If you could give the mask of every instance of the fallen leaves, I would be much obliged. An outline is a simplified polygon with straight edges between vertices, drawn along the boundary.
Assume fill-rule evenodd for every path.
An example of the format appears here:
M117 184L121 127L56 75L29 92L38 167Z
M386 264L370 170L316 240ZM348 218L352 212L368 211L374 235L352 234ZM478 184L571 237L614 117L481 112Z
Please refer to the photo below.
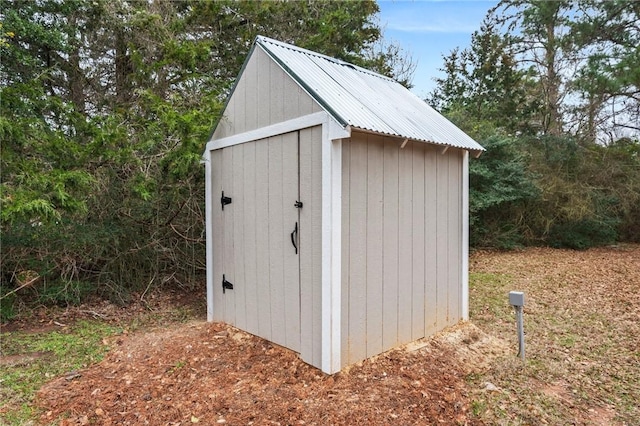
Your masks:
M527 359L526 365L506 359L495 363L483 380L494 383L505 391L498 395L486 392L478 397L493 413L484 417L490 424L506 417L514 421L553 424L636 424L640 414L640 362L640 347L637 340L640 335L640 245L621 245L580 251L533 248L518 252L477 252L470 259L471 269L479 279L492 278L473 287L470 304L472 320L490 334L510 342L513 348L517 347L513 309L508 305L507 295L510 290L523 290L527 295L524 309ZM496 317L510 320L496 321Z
M69 416L68 421L82 424L85 420L102 424L167 424L171 422L214 424L364 424L381 425L393 420L403 424L423 423L466 424L469 420L469 404L464 381L464 372L456 367L456 358L451 345L440 337L430 340L423 340L409 350L402 348L363 362L333 376L328 376L302 362L295 353L223 324L209 324L198 322L153 332L129 336L99 364L82 371L82 376L74 381L54 380L41 389L38 395L38 404L49 412L42 420L48 422L59 416ZM479 331L470 324L466 336Z
M131 333L119 337L102 363L80 371L74 380L56 379L42 388L36 402L46 413L41 420L46 424L66 416L59 424L205 424L297 424L314 425L337 424L483 424L508 423L525 424L614 424L619 417L631 424L640 414L632 402L640 399L640 379L638 339L640 332L640 245L580 252L535 248L520 252L477 252L470 257L471 270L481 277L499 279L471 288L471 319L483 329L466 324L349 367L335 376L327 376L300 361L295 353L222 324L193 323L177 325L145 333ZM522 290L526 292L525 323L528 364L524 365L515 356L517 348L513 310L508 304L508 290Z

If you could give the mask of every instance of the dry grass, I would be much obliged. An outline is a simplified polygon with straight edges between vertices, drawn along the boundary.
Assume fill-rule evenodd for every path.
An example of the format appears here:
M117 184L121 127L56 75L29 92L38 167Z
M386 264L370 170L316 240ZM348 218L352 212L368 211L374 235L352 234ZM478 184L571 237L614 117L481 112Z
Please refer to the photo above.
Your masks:
M112 373L127 368L136 371L135 386L126 392L127 398L100 407L100 417L114 415L103 407L115 408L131 399L153 407L142 384L164 376L181 389L172 396L171 410L183 403L221 404L230 423L246 424L249 414L279 420L285 425L305 417L308 424L381 424L396 423L409 424L564 425L640 425L640 244L578 252L549 249L530 249L518 252L477 252L471 256L471 323L456 326L430 339L424 339L355 366L334 377L318 375L318 371L302 364L295 354L255 338L238 340L221 335L207 336L222 325L176 326L165 334L143 333L147 308L124 310L99 306L83 311L100 313L99 317L137 325L140 332L125 335L103 362L83 370L80 378L69 381L63 376L41 389L41 404L48 388L52 414L69 410L76 418L102 420L97 418L95 389L102 389L102 397L110 396L108 390L121 391L110 382L120 378ZM508 304L508 291L519 290L526 292L525 321L527 358L524 364L516 357L517 343L513 310ZM276 393L256 397L262 408L253 411L229 405L249 400L235 398L236 387L248 385ZM0 407L0 424L28 424L39 419L36 412L29 412L11 422L8 412ZM73 318L48 313L38 322L69 323ZM224 399L210 399L208 389L227 389ZM201 423L212 423L217 418L200 415ZM194 398L196 388L206 392L206 398ZM291 374L291 365L303 376L303 381ZM150 413L167 416L170 411L154 409ZM162 303L162 312L180 312ZM194 363L209 363L196 372ZM194 351L201 346L205 353L196 357ZM219 372L222 366L242 366ZM208 346L216 344L223 348L217 352ZM307 396L291 398L292 392ZM312 410L306 402L315 401ZM42 351L39 345L29 350ZM185 424L191 420L186 411ZM144 368L161 370L151 373Z
M471 320L486 332L511 343L514 350L509 356L498 358L489 369L469 376L469 383L474 389L473 410L479 418L490 424L529 424L640 425L640 246L628 245L590 250L581 252L549 249L533 249L507 253L477 252L471 258ZM517 345L513 310L508 304L508 293L512 290L525 291L526 360L524 364L516 357ZM484 391L487 381L497 386L498 390Z

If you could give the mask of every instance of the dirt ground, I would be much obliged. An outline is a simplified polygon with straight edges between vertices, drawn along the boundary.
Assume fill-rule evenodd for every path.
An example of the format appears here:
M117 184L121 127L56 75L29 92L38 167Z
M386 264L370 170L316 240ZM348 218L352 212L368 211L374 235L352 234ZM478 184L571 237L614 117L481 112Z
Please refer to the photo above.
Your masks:
M466 323L355 365L331 377L300 361L295 353L226 325L195 321L122 334L104 342L111 349L101 363L50 381L39 392L35 401L43 411L40 424L160 425L215 424L249 425L402 424L443 425L522 424L634 424L636 409L632 400L638 395L638 351L640 275L640 245L619 249L598 249L580 252L539 249L508 253L478 252L471 257L472 278L478 282L487 279L499 281L471 287L471 323ZM527 292L528 365L525 371L514 356L513 313L507 302L495 303L516 288ZM95 307L87 312L111 317L110 311ZM622 292L630 303L619 306ZM582 291L581 297L574 298L576 288Z
M41 420L46 425L63 414L69 416L58 424L184 425L196 423L209 424L259 425L395 424L469 424L469 402L464 380L469 368L461 369L454 348L463 344L466 354L485 352L490 355L499 345L471 324L462 325L432 339L423 340L363 362L333 376L328 376L300 361L295 353L226 325L192 322L167 329L121 337L110 343L114 348L100 364L52 381L40 390L36 401L46 411ZM472 357L480 367L487 356Z

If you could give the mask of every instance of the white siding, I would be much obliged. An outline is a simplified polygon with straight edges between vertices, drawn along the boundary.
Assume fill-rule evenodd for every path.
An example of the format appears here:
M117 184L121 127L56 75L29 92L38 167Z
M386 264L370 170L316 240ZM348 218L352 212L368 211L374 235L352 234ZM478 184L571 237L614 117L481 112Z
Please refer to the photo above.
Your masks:
M414 142L400 148L402 140L355 132L350 139L343 141L343 185L342 198L343 220L343 282L342 365L346 365L435 332L461 319L460 292L461 215L462 151L450 148L444 155L435 146Z
M269 271L270 266L268 253L257 248L262 247L268 247L269 243L268 207L269 199L268 182L267 178L269 172L268 155L269 145L266 143L259 143L254 143L256 150L256 208L255 212L256 222L256 235L255 239L256 249L256 256L255 260L257 269L257 281L256 281L258 304L258 331L253 333L270 340L271 338L271 305L264 302L269 300L271 292L270 289ZM246 257L245 262L249 263L254 260Z
M213 297L213 321L223 321L225 310L224 301L220 288L222 280L222 271L224 247L223 228L223 217L220 202L220 198L222 190L223 154L223 150L211 151L211 181L212 193L210 199L211 199L212 225L213 236L212 263L213 271L212 275Z
M234 239L234 216L230 209L231 205L227 205L222 213L222 220L221 235L223 239L222 250L222 261L221 273L228 281L237 285L236 281ZM222 159L223 163L222 170L222 190L225 191L225 196L229 196L234 197L233 188L233 149L222 150ZM224 307L224 319L228 324L236 325L235 296L236 292L232 291L226 291L222 297L222 303Z
M348 314L349 324L350 350L356 358L366 358L367 326L367 245L367 144L352 144L350 155L350 199L354 201L349 207L350 231L350 276L354 279L350 281L348 310L344 314Z
M342 219L341 227L342 235L342 262L341 285L342 289L341 312L342 316L341 325L341 335L342 339L341 350L341 359L344 366L345 360L349 360L349 352L350 344L349 333L350 319L349 321L350 288L349 284L351 256L350 244L350 207L349 203L350 197L350 151L351 145L348 140L343 141L342 168Z
M316 112L322 111L321 107L276 63L264 52L260 46L256 46L243 71L228 102L222 117L214 132L212 139L219 139L259 128Z
M259 237L258 229L262 227L264 212L260 212L258 200L260 186L257 182L257 177L262 176L257 169L257 165L262 163L257 156L258 146L267 144L252 143L243 145L244 159L243 169L244 193L242 216L242 225L244 229L244 255L246 260L244 266L246 329L260 330L260 322L259 307L261 303L258 293L258 284L264 276L258 273L257 244Z
M301 309L300 316L301 338L301 358L306 362L320 368L322 352L321 342L322 337L321 298L321 271L322 267L321 256L322 205L321 168L321 145L322 129L320 125L312 128L300 130L300 199L303 203L303 207L300 211L300 298Z
M399 191L398 183L399 167L399 139L384 139L383 170L383 237L382 241L383 251L383 336L383 350L394 347L399 343L398 336L398 293L399 289L398 282L398 268L399 254L398 247ZM360 140L354 139L354 144L366 143L366 139Z
M439 155L437 147L425 145L425 218L424 222L425 228L425 261L425 334L430 335L436 333L439 328L437 317L438 296L437 289L437 275L432 271L437 271L438 263L437 249L438 245L437 240L439 225L437 219L437 176Z
M212 178L213 278L213 320L221 320L301 353L302 359L317 367L321 366L322 347L321 294L321 233L322 225L321 148L322 126L300 130L300 154L297 150L298 131L212 151ZM321 107L275 62L269 58L260 46L256 46L235 86L221 119L211 138L216 140L323 111ZM294 252L290 239L296 220L299 220L299 258ZM222 190L234 200L222 213L219 199ZM222 294L222 273L234 284L234 290ZM300 194L304 209L295 209L294 204ZM289 268L290 262L296 262L296 269ZM287 148L295 145L295 150Z
M232 152L232 160L229 164L231 168L230 173L231 181L229 185L225 185L225 189L233 199L233 203L225 207L224 217L230 217L232 241L225 242L227 248L233 250L233 262L234 270L226 273L231 274L229 278L235 285L234 290L225 292L226 300L234 298L235 321L234 325L242 329L246 329L247 325L246 299L247 293L247 282L245 278L245 248L244 239L246 203L250 195L245 192L244 170L246 161L244 153L245 145L239 145L223 151L226 155L227 150Z
M213 186L232 198L232 203L221 208L219 195L213 194L214 232L214 303L215 319L221 320L296 351L300 351L300 276L299 259L291 242L290 235L299 219L294 204L298 197L298 136L296 131L287 134L225 148L214 152ZM221 284L223 275L234 285L234 289L223 293ZM218 311L215 306L223 308Z
M283 206L283 166L282 145L278 143L273 143L270 139L267 158L268 166L268 174L259 178L264 181L268 181L268 185L265 189L268 194L268 203L261 208L267 208L268 214L266 224L268 228L269 244L263 247L264 251L260 254L269 258L269 271L268 280L270 291L268 300L271 305L271 314L270 318L271 330L271 340L282 345L285 344L284 334L285 328L284 290L283 286L284 280L284 236L285 228L285 222Z
M401 148L402 139L354 132L351 139L338 140L350 133L330 131L334 125L319 105L257 43L242 72L207 149L213 149L207 169L210 192L207 197L210 214L207 259L209 284L213 295L208 307L209 318L226 322L299 352L303 360L327 372L433 333L460 320L465 312L461 302L464 258L463 229L463 150L452 148L443 155L441 147L412 141ZM289 237L298 221L299 254L295 254ZM234 201L222 211L219 198L222 191ZM235 288L223 294L221 285L223 273ZM303 209L294 209L295 200L303 201Z
M425 194L425 151L426 145L424 144L416 143L411 145L413 150L412 161L413 174L412 189L412 215L411 222L413 227L411 244L412 248L412 263L411 267L412 277L412 328L411 330L412 340L425 336L425 296L427 287L425 277L426 264L425 259L425 229L426 231L425 220L426 201Z
M368 139L366 155L366 176L367 184L366 201L367 205L366 226L367 230L366 237L366 264L367 268L366 281L366 299L367 319L366 323L367 339L366 354L370 357L383 351L382 331L383 327L383 186L384 171L383 167L384 137L371 135Z

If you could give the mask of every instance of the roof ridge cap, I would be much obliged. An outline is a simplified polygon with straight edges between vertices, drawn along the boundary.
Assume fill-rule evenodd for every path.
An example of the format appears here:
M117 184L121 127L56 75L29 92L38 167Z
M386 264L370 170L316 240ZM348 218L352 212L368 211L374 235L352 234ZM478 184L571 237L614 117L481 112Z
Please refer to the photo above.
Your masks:
M277 46L313 56L315 56L328 61L339 65L348 67L356 71L361 72L396 83L398 82L392 78L388 77L376 72L342 60L317 52L284 42L264 36L259 35L255 38L257 43L266 48L265 43L269 43Z

